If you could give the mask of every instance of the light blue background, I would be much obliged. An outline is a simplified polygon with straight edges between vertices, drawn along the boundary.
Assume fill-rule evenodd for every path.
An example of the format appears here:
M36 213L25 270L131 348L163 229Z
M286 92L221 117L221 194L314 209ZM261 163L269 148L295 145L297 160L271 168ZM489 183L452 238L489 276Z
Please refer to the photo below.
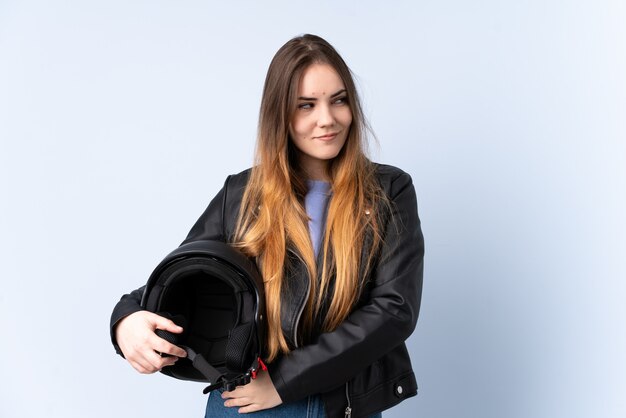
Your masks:
M417 330L408 340L421 393L387 413L386 417L572 418L626 417L626 240L626 4L622 1L476 1L440 0L382 4L378 1L257 2L113 1L0 1L0 254L2 261L0 300L0 417L200 417L204 409L203 385L138 374L114 354L108 338L109 313L121 294L142 284L159 260L179 243L228 175L251 165L260 95L266 69L275 51L292 36L311 31L333 42L357 75L367 112L381 145L373 148L373 159L399 166L414 176L427 247L423 306Z

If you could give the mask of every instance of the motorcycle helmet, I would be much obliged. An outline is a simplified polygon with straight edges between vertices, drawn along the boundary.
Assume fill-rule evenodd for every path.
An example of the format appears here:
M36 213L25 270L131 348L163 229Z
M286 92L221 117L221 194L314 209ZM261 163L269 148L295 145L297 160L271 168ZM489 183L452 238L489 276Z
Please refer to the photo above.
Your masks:
M261 359L265 333L265 309L264 288L262 278L254 262L237 250L223 242L202 240L186 243L173 251L158 265L149 278L142 297L141 306L145 309L168 318L183 328L183 333L177 334L157 329L156 334L187 351L187 357L179 359L174 365L162 368L161 372L174 378L210 383L203 393L222 387L231 390L250 381L259 369L266 369Z

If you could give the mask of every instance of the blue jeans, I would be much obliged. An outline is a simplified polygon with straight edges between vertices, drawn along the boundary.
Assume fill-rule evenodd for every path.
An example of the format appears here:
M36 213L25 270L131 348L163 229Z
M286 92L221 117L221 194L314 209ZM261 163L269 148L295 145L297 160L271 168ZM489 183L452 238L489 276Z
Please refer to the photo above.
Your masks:
M222 390L217 390L210 393L206 408L205 418L224 418L235 417L240 418L249 416L256 418L326 418L323 400L317 395L308 397L302 400L296 402L285 404L266 410L245 414L238 414L239 407L224 407L224 401L221 397ZM379 412L369 418L380 418L383 416Z
M224 401L221 397L221 389L210 393L206 409L205 418L222 418L235 417L240 418L250 416L256 418L326 418L324 410L324 405L320 396L311 396L297 402L279 405L273 408L246 414L238 414L239 407L224 407Z

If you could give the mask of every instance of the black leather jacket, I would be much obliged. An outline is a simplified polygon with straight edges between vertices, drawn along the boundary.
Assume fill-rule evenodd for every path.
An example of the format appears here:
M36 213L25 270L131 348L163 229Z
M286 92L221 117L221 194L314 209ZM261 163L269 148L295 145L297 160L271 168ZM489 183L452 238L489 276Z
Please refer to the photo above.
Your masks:
M387 217L384 240L377 262L366 280L366 285L354 310L334 332L316 334L305 339L298 335L298 323L309 289L308 279L301 272L305 268L296 260L288 271L289 294L282 298L282 327L289 344L294 348L290 354L282 356L269 365L271 378L283 402L296 401L312 394L321 394L324 401L327 415L332 418L350 414L355 418L369 415L386 409L417 393L417 386L406 347L404 342L414 330L419 313L422 284L424 244L417 212L416 196L410 175L397 168L385 165L376 165L378 178L392 205L391 217ZM243 192L249 176L249 170L228 177L225 184L193 227L184 243L196 240L219 240L227 242L232 238ZM111 336L117 352L121 354L114 337L114 325L124 317L138 310L143 288L123 296L114 309L111 319ZM364 254L368 251L366 242Z

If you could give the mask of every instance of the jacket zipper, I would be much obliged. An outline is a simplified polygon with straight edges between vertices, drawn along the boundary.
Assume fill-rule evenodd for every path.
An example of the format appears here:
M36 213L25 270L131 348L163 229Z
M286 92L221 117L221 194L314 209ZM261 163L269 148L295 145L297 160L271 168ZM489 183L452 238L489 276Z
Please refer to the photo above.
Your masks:
M311 283L310 278L307 282L308 285L306 294L304 299L300 307L294 324L293 339L295 347L298 348L299 346L297 338L299 323L301 316L308 301L310 295L311 289ZM316 260L316 263L319 267L322 253L320 252ZM324 239L325 233L322 236L322 240ZM305 261L299 260L303 263Z
M294 325L294 329L293 334L294 338L293 339L295 347L298 348L298 341L297 337L299 325L299 322L309 296L311 289L311 284L309 280L308 282L308 286L306 294L304 301L301 305Z
M345 393L347 401L347 406L345 410L345 418L350 418L352 413L352 411L350 399L349 394L349 382L346 382L345 389Z
M311 290L311 278L308 281L308 286L306 294L303 302L300 307L298 314L295 321L293 334L294 338L293 339L295 347L298 348L298 342L297 337L300 319L309 298ZM318 266L320 265L320 261L322 257L322 251L320 251L317 256L316 261L316 265ZM323 244L326 234L325 227L321 237L321 241ZM317 280L317 277L312 279ZM303 263L303 260L299 260Z

